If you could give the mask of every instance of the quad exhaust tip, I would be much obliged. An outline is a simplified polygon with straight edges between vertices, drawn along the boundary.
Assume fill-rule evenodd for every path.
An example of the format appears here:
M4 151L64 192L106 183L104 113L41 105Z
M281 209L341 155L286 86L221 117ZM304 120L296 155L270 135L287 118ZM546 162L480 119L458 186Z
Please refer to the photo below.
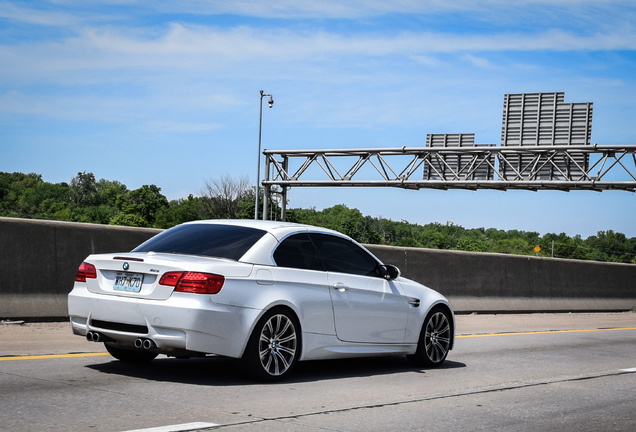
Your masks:
M139 338L135 340L134 344L135 348L148 350L156 347L155 343L150 339Z
M93 342L99 342L101 338L100 339L100 334L96 332L89 331L88 333L87 331L86 338L87 340Z
M108 337L97 332L90 331L86 333L86 338L88 341L95 342L105 342L112 341L112 339Z
M140 349L148 350L156 348L156 344L151 339L145 338L137 338L134 342L135 348ZM102 334L93 331L89 331L86 335L86 339L91 342L109 342L114 340Z

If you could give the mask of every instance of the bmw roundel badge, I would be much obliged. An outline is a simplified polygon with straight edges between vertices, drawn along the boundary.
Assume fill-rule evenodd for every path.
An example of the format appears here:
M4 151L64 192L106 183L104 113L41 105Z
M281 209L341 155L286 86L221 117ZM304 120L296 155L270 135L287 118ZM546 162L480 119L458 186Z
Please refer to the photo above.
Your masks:
M123 268L124 270L128 270L129 268L129 264L128 262L124 262L123 264Z

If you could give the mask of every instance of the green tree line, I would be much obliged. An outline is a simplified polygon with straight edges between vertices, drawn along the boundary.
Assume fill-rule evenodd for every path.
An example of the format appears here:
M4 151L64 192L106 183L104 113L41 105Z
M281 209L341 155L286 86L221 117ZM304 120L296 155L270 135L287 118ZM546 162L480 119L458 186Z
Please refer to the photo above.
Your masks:
M123 183L103 179L97 180L92 173L81 172L67 183L46 183L39 174L8 173L0 172L0 216L44 219L144 227L167 228L187 221L213 218L248 219L254 218L255 190L246 178L234 179L228 177L206 182L199 195L170 201L161 192L161 188L151 184L130 191ZM570 237L564 233L549 233L542 236L538 233L515 230L504 231L493 228L477 228L467 229L459 225L434 223L421 225L364 215L359 211L340 204L320 211L314 208L287 210L287 220L330 228L344 233L362 243L398 246L526 255L534 255L535 246L541 247L540 256L611 262L636 263L636 238L627 238L624 234L608 230L584 239L579 235ZM269 219L280 218L280 203L273 200Z

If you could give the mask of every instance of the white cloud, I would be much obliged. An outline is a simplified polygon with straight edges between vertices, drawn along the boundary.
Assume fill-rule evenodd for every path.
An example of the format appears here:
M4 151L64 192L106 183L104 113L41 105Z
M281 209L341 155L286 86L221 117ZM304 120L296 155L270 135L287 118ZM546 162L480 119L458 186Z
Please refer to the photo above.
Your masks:
M480 68L484 68L488 69L493 67L492 63L488 60L484 58L468 54L470 55L466 55L462 56L462 59L469 62L475 66Z
M362 19L394 14L437 15L447 13L480 13L488 16L505 14L518 15L520 10L527 11L535 8L544 12L544 19L548 19L552 11L569 12L576 16L585 17L590 9L595 10L602 8L633 8L633 2L629 0L522 0L515 1L505 0L484 0L480 1L470 0L350 0L270 0L266 2L258 0L235 0L229 1L207 0L183 0L176 2L169 0L138 0L133 2L118 0L103 0L91 2L104 5L116 5L144 10L148 13L208 15L212 16L227 14L263 18L304 19ZM59 2L64 5L77 6L85 4L85 0L64 0Z
M79 22L75 16L71 13L51 11L47 10L39 10L33 7L22 7L15 3L3 1L0 4L0 19L44 26L69 26L78 24ZM31 2L27 4L33 5Z
M321 31L313 32L300 32L284 29L266 31L249 27L238 27L229 29L173 24L162 34L157 36L116 29L87 29L77 36L56 42L34 42L0 46L0 61L4 66L0 72L0 76L13 76L20 80L31 76L46 80L55 80L67 73L91 70L108 71L121 69L160 70L191 70L206 71L227 70L238 64L274 63L303 61L327 64L335 59L374 58L396 55L412 58L423 64L436 64L435 56L441 54L458 54L483 67L487 64L475 54L488 52L563 51L636 50L636 31L627 30L621 33L603 34L584 36L560 30L551 30L534 34L508 33L489 35L468 35L425 32L417 33L412 32L391 36L364 34L349 36Z

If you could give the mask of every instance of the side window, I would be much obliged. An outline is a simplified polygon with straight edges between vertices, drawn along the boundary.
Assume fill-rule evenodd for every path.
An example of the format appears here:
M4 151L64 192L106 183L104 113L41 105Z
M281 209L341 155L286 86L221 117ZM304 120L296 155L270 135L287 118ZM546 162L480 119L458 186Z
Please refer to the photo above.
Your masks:
M346 239L340 237L323 234L310 234L311 238L316 246L324 264L326 270L336 272L370 276L379 276L378 269L378 262L364 250L354 243Z
M323 265L314 245L307 234L297 234L288 237L277 247L273 255L274 260L279 267L287 267L301 269L325 271Z

